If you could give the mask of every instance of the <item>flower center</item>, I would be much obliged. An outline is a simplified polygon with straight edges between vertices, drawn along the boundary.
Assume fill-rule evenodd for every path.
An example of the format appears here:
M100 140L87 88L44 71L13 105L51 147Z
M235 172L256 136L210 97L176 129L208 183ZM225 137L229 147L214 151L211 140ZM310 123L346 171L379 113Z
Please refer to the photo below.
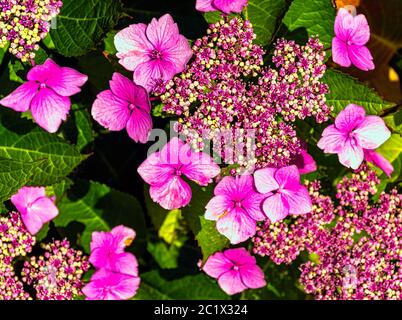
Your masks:
M237 208L241 208L242 206L242 202L240 201L235 201L235 207Z
M48 86L44 83L40 83L40 89L43 89L47 87Z
M175 170L175 175L179 176L183 175L182 174L181 168L179 168Z
M235 265L234 264L233 269L234 271L238 271L239 270L239 266Z
M130 111L134 110L136 107L134 104L129 104L128 109L129 107Z
M159 51L155 49L151 51L149 55L152 60L161 60L162 58L162 53Z

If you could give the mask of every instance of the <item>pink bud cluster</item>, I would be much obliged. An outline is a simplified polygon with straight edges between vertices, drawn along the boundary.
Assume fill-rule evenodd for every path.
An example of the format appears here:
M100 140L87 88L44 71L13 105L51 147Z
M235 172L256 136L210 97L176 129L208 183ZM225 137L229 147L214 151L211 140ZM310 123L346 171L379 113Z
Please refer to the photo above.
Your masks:
M34 51L39 49L38 42L45 38L50 30L50 21L59 13L63 3L58 0L0 0L0 47L4 47L10 42L9 51L24 62L35 57Z
M32 286L36 291L36 298L40 300L70 300L77 296L82 295L82 288L84 284L82 280L83 274L88 270L90 266L88 261L81 251L76 250L70 247L69 241L65 239L61 241L57 240L52 243L41 245L44 250L44 254L38 257L31 257L30 261L26 261L22 271L23 281Z
M234 142L243 143L254 150L256 157L249 161L239 157L232 160L242 166L255 165L259 167L273 166L279 167L289 165L302 150L301 143L297 136L293 122L297 119L302 119L313 116L319 123L327 120L332 109L325 104L325 95L328 91L328 87L320 81L326 69L324 62L325 53L322 44L315 38L310 39L305 46L299 46L295 42L282 39L277 42L272 60L276 68L265 67L263 62L264 54L262 47L252 43L256 37L250 22L235 18L228 21L223 20L211 25L206 36L195 41L193 48L194 58L183 73L171 80L160 97L163 104L165 112L179 116L177 131L187 137L188 141L198 150L204 147L203 141L213 139L224 130L243 130L247 132L254 131L255 145L243 137ZM227 162L226 154L221 154L222 158Z

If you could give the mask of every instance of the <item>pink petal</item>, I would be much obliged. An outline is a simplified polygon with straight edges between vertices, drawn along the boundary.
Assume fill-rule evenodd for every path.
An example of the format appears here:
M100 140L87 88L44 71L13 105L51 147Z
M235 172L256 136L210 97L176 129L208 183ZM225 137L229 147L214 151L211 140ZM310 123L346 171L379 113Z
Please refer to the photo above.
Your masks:
M215 196L210 200L206 206L205 218L208 220L212 220L215 221L219 219L222 215L229 211L233 208L233 203L230 198L226 195L218 195L216 196Z
M239 271L231 270L221 275L218 280L218 283L222 290L225 292L229 295L231 295L239 293L248 288L243 284Z
M375 66L373 62L373 58L368 48L364 46L362 46L352 45L348 47L348 52L351 62L358 68L364 71L374 70Z
M41 88L40 90L34 98L31 103L31 109L32 115L37 124L41 127L47 131L51 133L55 133L59 128L62 122L65 121L70 110L71 103L69 98L67 97L60 96L50 89L46 88Z
M277 170L276 168L266 168L258 170L254 173L254 179L256 188L258 192L263 193L267 193L278 189L279 188L279 184L277 182L275 178L275 174Z
M394 169L391 163L380 154L374 150L370 150L364 149L364 154L365 160L372 163L379 168L384 171L385 174L389 177L391 177L391 175L394 170Z
M10 200L17 209L21 214L25 214L27 210L27 208L37 200L42 197L46 197L46 189L43 187L21 187L17 193L17 194L13 195Z
M215 186L214 193L216 195L224 195L231 196L237 193L236 179L234 177L230 176L226 176L221 180L220 180L216 187Z
M174 21L170 14L165 14L157 20L156 18L153 18L151 22L148 26L146 30L146 34L149 41L153 44L156 49L161 51L165 49L166 47L170 48L172 46L176 44L176 38L179 34L179 30L177 25Z
M289 208L289 214L304 214L312 211L312 204L310 196L306 187L301 185L296 188L284 190L281 191L282 196L285 198Z
M179 151L185 146L185 143L180 139L176 137L173 137L162 149L160 153L160 163L165 164L177 166L182 164L182 159L183 155L184 154Z
M115 46L118 52L116 55L120 59L119 62L122 66L128 70L133 71L141 64L150 60L149 53L153 48L152 44L151 44L146 36L146 32L147 26L141 23L139 24L133 24L117 33L114 40Z
M337 129L343 133L348 133L356 128L364 121L366 114L365 109L362 107L354 104L350 104L338 114L335 120L335 125Z
M192 194L190 186L182 179L180 177L174 176L164 184L159 186L150 186L150 195L154 202L160 203L158 204L165 209L170 210L177 209L188 205L191 199Z
M178 35L174 44L164 50L164 58L170 62L175 65L175 73L179 73L185 70L187 64L193 54L192 50L187 39L183 35Z
M205 12L216 11L216 7L215 9L212 4L213 0L196 0L196 10L203 12Z
M172 166L162 163L161 160L160 154L161 153L157 152L152 154L141 164L137 170L138 172L145 182L151 185L163 185L174 176L175 170Z
M360 146L353 144L353 140L347 140L342 150L338 155L340 163L349 168L356 169L359 167L362 162L364 158L364 155L363 150Z
M45 81L46 85L55 91L58 95L68 97L76 94L80 92L83 85L87 82L88 78L87 76L71 68L66 67L62 67L55 73L49 78Z
M320 149L324 150L325 153L337 153L341 151L346 140L346 134L343 133L337 129L334 125L331 125L324 129L321 139L318 141L317 145Z
M41 220L43 224L48 222L55 218L59 213L59 210L51 199L46 197L43 197L36 200L27 211L27 214L33 214L39 217Z
M254 265L249 265L241 266L239 269L240 275L243 283L249 288L253 289L260 288L266 286L265 276L262 270L257 265L253 264Z
M381 118L377 116L367 116L365 119L354 132L358 144L365 149L376 149L381 145L387 140L388 140L391 135L391 133Z
M12 109L19 112L26 112L30 107L31 102L37 93L39 88L39 84L34 82L27 82L20 86L14 91L7 96L0 100L0 104L4 106Z
M245 211L240 208L234 208L229 212L225 215L218 219L216 225L217 229L220 233L228 238L232 244L237 244L241 242L245 241L254 235L256 231L256 224L255 220L250 217Z
M221 11L227 14L231 12L238 13L240 13L247 4L247 0L214 0L213 3L216 8Z
M128 227L121 225L114 227L110 232L110 233L114 238L119 248L123 251L125 247L129 246L136 236L136 232L132 229Z
M130 111L128 107L128 103L119 98L113 94L111 90L107 90L98 94L97 98L93 104L91 112L92 116L99 124L108 129L112 131L119 131L125 128L130 117Z
M156 60L153 61L145 62L141 64L135 69L133 77L135 83L145 88L148 92L152 91L155 85L158 80L164 80L164 81L172 79L176 72L176 66L172 63L168 61Z
M209 257L202 269L208 275L214 278L218 278L224 273L232 269L233 265L225 256L222 252L218 252Z
M332 58L335 63L343 67L350 67L352 63L349 57L348 48L346 43L340 39L336 37L332 39Z
M266 219L266 217L262 210L262 204L266 197L266 194L261 194L254 192L250 192L252 193L247 194L242 202L242 206L247 213L250 217L257 221L262 221Z
M277 170L275 174L275 178L281 189L292 189L297 188L300 184L300 174L297 167L294 165L290 165L292 166L283 167Z
M233 264L238 265L236 266L251 265L256 264L256 260L255 257L250 254L245 248L241 247L242 248L237 248L229 249L224 252L225 257L230 260Z
M131 115L126 127L128 134L135 142L146 143L151 132L153 126L151 117L148 111L138 108L134 108Z
M265 213L272 223L282 220L289 214L289 206L286 200L280 193L277 193L271 196L270 196L264 201L263 206L264 213Z
M345 42L349 40L351 34L354 30L354 28L355 24L353 15L348 12L348 10L341 8L340 10L339 8L335 21L334 26L334 30L336 37Z
M52 59L51 60L50 58L46 60L44 64L35 66L29 71L27 75L27 79L30 81L42 83L46 83L48 79L50 79L56 76L61 73L61 67L55 63Z
M116 258L113 262L113 267L111 271L113 271L119 273L133 276L137 277L138 275L138 263L136 257L132 254L128 252L124 252L116 256Z
M313 158L306 150L302 150L301 152L296 158L294 162L298 169L300 174L306 174L317 171L317 166L315 161Z
M354 17L354 26L353 30L350 35L350 39L349 39L353 44L361 46L365 45L369 40L370 38L370 30L366 17L362 14L360 14Z
M21 213L21 218L26 228L30 234L34 235L38 233L41 229L43 227L43 223L41 219L38 215L32 213L28 210L25 214Z

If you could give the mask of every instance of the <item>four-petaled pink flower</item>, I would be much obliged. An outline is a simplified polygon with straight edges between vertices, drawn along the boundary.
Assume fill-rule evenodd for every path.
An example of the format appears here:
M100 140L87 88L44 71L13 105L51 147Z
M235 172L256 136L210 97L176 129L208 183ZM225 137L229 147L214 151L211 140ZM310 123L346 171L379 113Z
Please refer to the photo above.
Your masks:
M82 87L86 82L88 77L71 68L58 66L53 60L47 59L43 65L36 66L29 71L27 77L28 81L19 87L9 95L1 100L0 104L19 112L25 112L30 110L33 118L39 126L51 133L57 132L62 122L65 121L70 110L71 102L69 97L80 92Z
M33 235L39 232L43 225L56 217L59 213L58 209L54 203L53 199L46 196L46 191L44 187L22 187L17 193L11 197L11 201L20 213L23 222L28 231Z
M290 214L295 215L309 213L312 209L312 203L307 188L300 183L300 173L295 165L279 168L266 168L258 170L254 173L255 184L258 192L266 195L266 198L263 203L263 210L270 220L272 222L280 221Z
M353 169L357 169L365 158L364 149L373 150L377 148L387 140L391 134L384 122L379 116L367 116L363 107L351 104L338 114L335 120L335 124L327 127L323 132L322 137L316 145L326 153L338 154L340 163Z
M232 12L235 13L240 13L247 4L247 0L197 0L196 3L196 9L199 11L203 12L216 11L218 10L226 14L228 14Z
M190 201L192 196L191 187L181 178L184 176L202 186L205 186L212 182L212 178L216 177L220 173L220 169L210 156L202 152L194 152L189 145L185 143L176 137L174 137L164 146L160 152L156 152L150 155L138 168L138 172L145 182L150 185L150 195L152 199L166 209L171 210L186 206Z
M126 274L118 273L113 272L106 269L100 269L93 274L90 282L81 290L85 295L87 300L126 300L132 298L135 294L139 286L140 281L140 277L134 277Z
M136 236L135 231L130 228L121 225L114 228L109 232L94 232L92 233L90 262L97 270L91 278L90 282L83 288L83 292L88 300L123 300L128 299L134 296L138 289L140 281L138 273L138 263L136 257L132 254L124 251L127 246L129 246Z
M334 62L344 67L350 67L352 63L358 68L365 71L372 70L375 68L373 61L373 58L368 48L365 46L369 40L370 36L370 29L365 16L361 14L354 16L347 10L343 8L340 8L336 17L334 26L335 36L332 42L332 54Z
M142 23L131 25L115 35L115 45L118 51L117 56L120 60L120 62L127 70L134 71L133 78L134 82L144 87L151 92L157 84L163 83L173 78L174 75L183 71L192 55L192 50L186 38L180 34L177 25L169 14L166 14L158 20L154 18L148 26Z
M210 276L217 279L219 285L223 291L230 295L236 294L248 289L254 289L264 287L266 283L263 272L260 267L256 264L256 259L252 256L249 253L245 248L237 248L233 249L229 249L223 252L216 253L209 257L203 268L204 272Z
M243 175L234 177L228 176L224 177L215 188L213 197L206 206L205 219L217 221L216 226L218 231L229 239L232 244L236 244L245 241L254 235L256 231L256 221L261 221L266 218L261 209L262 202L265 196L255 191L253 177L250 175Z
M150 114L151 106L147 91L142 87L137 85L130 80L118 73L114 73L112 80L110 82L110 89L99 93L92 107L92 115L95 120L104 127L112 131L119 131L125 128L132 139L137 142L146 143L152 127L152 119Z

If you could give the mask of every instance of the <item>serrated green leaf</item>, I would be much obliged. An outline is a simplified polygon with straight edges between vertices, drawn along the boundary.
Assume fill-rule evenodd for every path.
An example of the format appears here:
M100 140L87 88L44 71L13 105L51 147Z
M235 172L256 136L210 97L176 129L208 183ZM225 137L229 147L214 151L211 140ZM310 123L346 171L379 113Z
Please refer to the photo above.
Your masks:
M145 273L141 274L141 280L140 287L134 299L137 300L226 300L230 298L222 291L214 280L209 278L205 275L200 273L195 275L188 275L183 277L177 278L177 274L174 272L153 270Z
M334 35L334 31L333 29L336 13L336 11L332 4L332 0L293 0L283 20L284 25L290 32L299 31L307 31L308 36L313 36L317 35L326 48L331 46L332 39Z
M87 157L82 155L76 148L55 135L47 133L31 122L25 119L21 119L17 113L6 110L4 108L0 110L0 157L26 163L41 161L36 167L33 175L29 182L34 185L50 185L59 181L65 177L82 161Z
M378 115L385 110L392 107L395 104L384 100L372 89L368 87L354 78L341 72L332 69L328 69L325 74L323 80L329 87L330 92L327 96L327 104L334 106L334 115L336 115L348 105L352 103L364 107L368 114Z
M60 214L53 221L57 227L66 227L72 222L78 222L84 224L84 230L81 235L80 244L89 253L89 246L91 239L92 231L108 231L118 225L122 224L132 228L136 231L137 236L133 244L136 247L144 246L145 236L145 223L142 209L137 199L130 195L113 189L105 185L95 182L80 180L68 191L66 196L58 203Z
M229 240L218 232L216 228L216 222L207 220L204 217L205 211L205 207L208 202L213 196L213 185L203 188L193 183L192 184L192 200L189 205L182 210L184 218L186 219L192 231L195 235L197 241L202 251L204 262L212 254L223 249L229 245Z
M62 9L60 13L57 17L57 27L50 32L56 50L64 56L79 56L83 55L95 47L105 34L109 30L116 24L121 13L122 6L119 0L64 0Z

